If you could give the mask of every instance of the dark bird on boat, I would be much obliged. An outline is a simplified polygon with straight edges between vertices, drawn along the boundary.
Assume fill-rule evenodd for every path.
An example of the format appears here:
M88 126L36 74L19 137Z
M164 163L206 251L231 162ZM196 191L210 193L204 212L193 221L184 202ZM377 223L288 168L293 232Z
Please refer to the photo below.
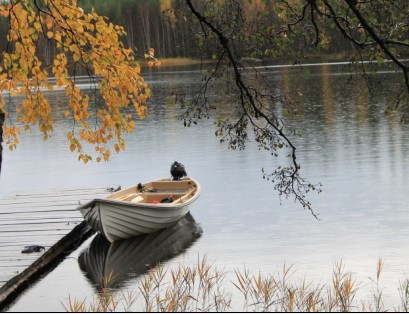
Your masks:
M184 164L178 163L180 162L175 161L172 165L170 170L173 180L179 180L185 176L187 176L187 174L183 165Z

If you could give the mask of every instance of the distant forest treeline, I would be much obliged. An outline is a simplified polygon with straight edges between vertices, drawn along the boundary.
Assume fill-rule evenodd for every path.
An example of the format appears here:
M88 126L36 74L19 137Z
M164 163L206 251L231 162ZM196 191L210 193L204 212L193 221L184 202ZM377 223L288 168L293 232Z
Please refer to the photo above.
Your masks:
M100 15L108 17L113 23L124 26L127 34L123 40L125 45L133 49L138 57L142 58L151 48L155 48L155 56L160 59L181 57L186 58L201 58L210 59L218 53L219 46L216 39L208 38L204 43L200 43L199 36L201 29L197 21L186 7L183 1L175 0L78 0L78 5L86 11L94 10ZM279 19L274 8L274 2L259 0L237 0L241 5L246 20L257 29L261 30L272 25L279 28ZM324 34L331 39L331 45L316 47L311 51L330 54L343 52L351 49L351 44L345 40L338 30L328 26ZM53 43L42 38L39 41L38 54L48 64L55 54ZM243 49L242 57L260 58L260 52L274 50L274 45L267 41L264 43L257 40L257 52ZM0 18L0 51L4 51L8 48L6 39L8 28L8 21L4 18ZM221 22L228 23L230 12L226 9L225 0L212 0L213 7L219 5L220 9L217 15ZM312 44L298 39L284 44L299 51L301 46L307 53ZM201 0L193 0L194 6L203 11L205 2ZM266 8L266 2L270 4ZM235 47L239 50L243 47Z
M79 5L88 11L94 8L97 13L107 17L116 24L124 26L127 33L125 44L134 49L138 55L143 56L151 47L155 49L155 55L159 58L169 58L180 57L197 58L202 57L210 59L215 53L218 46L215 41L207 40L205 48L199 45L196 35L202 31L194 18L184 7L180 0L94 0L79 0ZM272 6L266 10L265 1L258 0L240 0L246 19L260 23L260 27L264 27L268 24L277 23L277 15ZM350 50L351 46L336 29L328 28L325 34L333 39L330 46L324 48L326 53L338 53L343 51ZM197 8L203 9L204 1L197 0L193 1ZM308 49L309 43L293 43L294 46L302 44ZM229 15L229 12L219 12L220 16ZM247 57L257 57L252 54ZM265 49L271 49L266 45Z
M186 14L176 17L175 10L179 10L177 3L179 1L163 0L106 0L102 1L98 0L81 0L77 3L85 10L90 10L93 8L99 14L108 17L113 23L124 26L127 33L125 44L134 49L137 55L142 56L151 48L155 48L155 55L159 58L188 57L193 58L199 57L199 52L193 30L194 26L193 17Z

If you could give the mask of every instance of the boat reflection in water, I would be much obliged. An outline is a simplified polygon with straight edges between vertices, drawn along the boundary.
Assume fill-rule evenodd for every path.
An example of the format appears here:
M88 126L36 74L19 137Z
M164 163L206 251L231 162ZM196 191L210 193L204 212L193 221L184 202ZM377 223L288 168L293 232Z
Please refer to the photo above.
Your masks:
M110 276L111 277L108 283L108 288L117 288L124 284L127 280L144 273L161 262L165 261L183 252L195 242L202 235L202 229L195 221L189 212L174 225L168 228L152 233L111 243L99 234L94 238L89 247L84 250L80 255L78 260L80 268L85 274L88 279L95 285L98 290L104 287L104 280Z

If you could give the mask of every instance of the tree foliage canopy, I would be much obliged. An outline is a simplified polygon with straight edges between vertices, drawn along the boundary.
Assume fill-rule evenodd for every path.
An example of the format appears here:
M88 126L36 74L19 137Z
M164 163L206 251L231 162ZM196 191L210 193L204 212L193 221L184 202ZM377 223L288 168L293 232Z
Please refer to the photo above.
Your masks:
M0 107L7 115L4 131L5 142L11 150L16 147L21 129L28 130L36 124L46 139L53 130L53 121L51 117L52 107L46 96L46 91L52 91L55 87L64 89L69 100L64 115L73 121L73 129L67 135L71 151L77 151L81 160L87 162L92 159L91 155L83 149L83 142L94 144L98 162L109 158L110 150L107 144L111 139L117 152L125 148L123 133L133 131L136 117L143 118L147 115L145 103L149 96L150 91L140 74L140 67L135 61L131 50L124 47L119 38L125 33L123 27L114 25L94 11L87 13L77 6L77 0L12 0L0 6L0 18L7 21L8 26L7 37L7 49L0 55ZM50 64L42 60L38 43L45 40L55 47L55 53ZM89 83L95 86L93 94L89 95L76 86L76 80L79 73L85 73L89 78ZM12 106L6 106L5 94L21 96L23 100L19 103ZM11 119L10 110L16 110L16 122ZM50 83L50 76L55 77L55 83Z

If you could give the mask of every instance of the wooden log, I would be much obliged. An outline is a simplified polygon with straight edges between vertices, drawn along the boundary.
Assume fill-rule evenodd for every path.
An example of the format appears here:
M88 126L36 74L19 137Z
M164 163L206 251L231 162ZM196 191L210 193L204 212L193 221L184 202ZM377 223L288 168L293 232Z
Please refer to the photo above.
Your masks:
M25 270L5 283L0 289L0 311L2 311L8 306L27 288L37 279L42 275L51 271L67 256L76 249L95 232L85 221L83 221L62 238Z

